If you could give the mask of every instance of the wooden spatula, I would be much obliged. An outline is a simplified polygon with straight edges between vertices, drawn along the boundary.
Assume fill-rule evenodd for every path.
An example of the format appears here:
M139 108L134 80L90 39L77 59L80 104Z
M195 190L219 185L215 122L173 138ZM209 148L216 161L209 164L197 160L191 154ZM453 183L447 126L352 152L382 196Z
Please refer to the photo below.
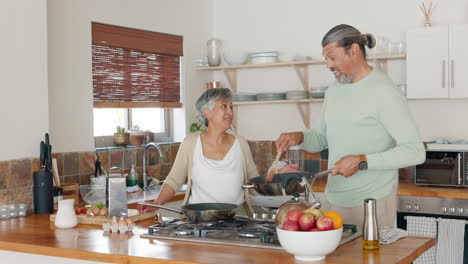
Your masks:
M277 155L270 168L264 183L267 184L271 182L273 178L273 177L277 172L276 166L279 160L282 153L283 152L278 152Z

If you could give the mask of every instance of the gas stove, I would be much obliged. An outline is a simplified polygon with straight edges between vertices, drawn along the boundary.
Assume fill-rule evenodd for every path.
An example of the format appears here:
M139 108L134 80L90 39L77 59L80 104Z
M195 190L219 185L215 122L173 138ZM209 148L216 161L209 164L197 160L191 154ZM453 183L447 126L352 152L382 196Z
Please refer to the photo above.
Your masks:
M142 234L141 238L177 240L179 241L194 242L251 247L283 250L277 238L275 222L241 217L235 217L232 219L213 222L195 222L185 219L171 219L158 222L148 228L148 234ZM341 245L346 243L361 235L361 231L357 229L355 225L344 225L342 238L340 244Z

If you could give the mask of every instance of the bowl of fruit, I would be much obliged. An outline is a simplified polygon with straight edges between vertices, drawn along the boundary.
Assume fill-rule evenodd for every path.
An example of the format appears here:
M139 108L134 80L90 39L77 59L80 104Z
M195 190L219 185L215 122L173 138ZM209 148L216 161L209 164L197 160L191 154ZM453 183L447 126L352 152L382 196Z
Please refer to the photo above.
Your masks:
M342 226L343 221L341 217L337 212L333 211L324 212L317 209L307 209L303 210L297 209L292 209L287 212L285 221L276 227L279 241L282 247L288 252L294 255L297 260L304 261L315 261L322 260L336 249L340 243L343 229Z

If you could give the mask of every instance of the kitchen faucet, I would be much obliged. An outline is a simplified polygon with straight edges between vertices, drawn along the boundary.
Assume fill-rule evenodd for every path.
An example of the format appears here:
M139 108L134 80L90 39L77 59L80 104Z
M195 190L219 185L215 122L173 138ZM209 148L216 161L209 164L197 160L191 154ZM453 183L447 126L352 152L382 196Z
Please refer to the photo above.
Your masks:
M150 147L154 147L157 149L160 158L164 158L164 155L161 149L158 144L157 144L153 142L146 144L144 148L143 159L143 190L146 191L147 189L147 180L146 165L146 161L147 151Z

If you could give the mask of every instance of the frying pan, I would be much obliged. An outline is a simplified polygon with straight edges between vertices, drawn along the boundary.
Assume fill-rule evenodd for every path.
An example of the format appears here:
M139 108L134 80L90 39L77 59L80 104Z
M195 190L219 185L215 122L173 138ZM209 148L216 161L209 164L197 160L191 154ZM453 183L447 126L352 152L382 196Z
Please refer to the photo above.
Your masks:
M174 212L185 215L190 220L199 222L214 221L220 220L231 219L235 215L237 211L238 205L226 203L197 203L181 206L181 210L177 209L159 205L151 203L145 203L141 202L137 204L146 206L150 206Z
M253 189L259 193L257 194L268 196L278 196L283 195L283 187L286 195L290 195L298 193L301 193L305 191L305 185L301 183L302 181L302 177L305 177L309 182L311 186L317 177L324 175L328 175L332 170L331 169L325 171L314 174L310 172L301 172L287 173L275 174L274 177L270 183L265 183L265 176L261 176L250 179L248 183L242 185L242 188L247 189Z

